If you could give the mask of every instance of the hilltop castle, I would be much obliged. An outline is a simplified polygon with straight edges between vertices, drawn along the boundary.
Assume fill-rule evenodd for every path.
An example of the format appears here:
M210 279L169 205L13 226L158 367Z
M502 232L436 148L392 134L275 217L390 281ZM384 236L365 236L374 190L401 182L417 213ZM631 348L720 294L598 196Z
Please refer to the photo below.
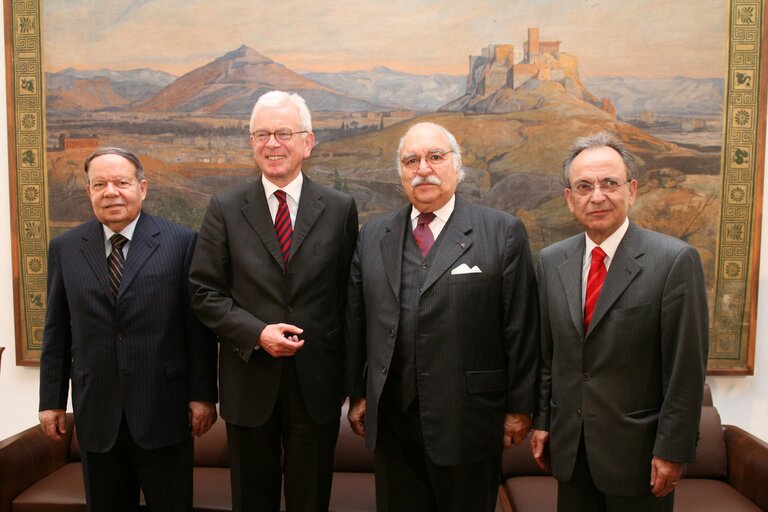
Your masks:
M469 69L466 92L464 96L442 107L441 110L458 110L475 109L478 104L483 106L483 100L503 89L514 90L530 80L559 82L567 92L602 109L615 116L615 109L608 98L599 99L586 90L579 78L578 61L576 57L560 51L561 41L541 38L539 27L530 27L521 53L516 54L514 44L492 44L482 49L481 55L469 55Z

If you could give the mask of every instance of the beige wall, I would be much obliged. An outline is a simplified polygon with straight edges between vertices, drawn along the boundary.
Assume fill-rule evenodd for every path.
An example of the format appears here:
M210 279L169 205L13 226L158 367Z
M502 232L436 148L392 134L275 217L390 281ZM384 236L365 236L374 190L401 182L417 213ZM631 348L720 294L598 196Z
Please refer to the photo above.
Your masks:
M10 229L7 145L7 121L4 66L0 66L0 102L0 344L6 347L0 371L0 440L37 422L38 382L38 369L17 367L15 361ZM756 368L754 377L717 377L708 379L713 388L715 404L718 408L724 422L738 425L768 441L768 345L768 254L766 250L761 255L760 289L758 305ZM768 245L768 203L763 218L763 239ZM0 10L0 25L3 15ZM768 186L764 197L768 197Z

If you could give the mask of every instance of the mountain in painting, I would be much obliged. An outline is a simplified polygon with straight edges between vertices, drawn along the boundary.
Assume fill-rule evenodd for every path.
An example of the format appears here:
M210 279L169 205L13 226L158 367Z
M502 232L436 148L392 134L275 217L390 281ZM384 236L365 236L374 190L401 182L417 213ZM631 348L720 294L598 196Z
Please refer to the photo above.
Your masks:
M311 111L380 111L386 108L341 93L307 78L272 60L247 46L243 46L183 75L151 98L133 105L135 111L179 112L205 114L243 115L249 113L259 96L270 90L279 89L298 93L305 99Z
M395 71L384 66L380 66L368 71L324 72L304 72L302 75L321 84L354 97L363 98L379 105L416 110L433 111L442 105L463 94L466 88L466 76L461 76L440 74L426 75L419 75Z
M699 79L679 76L663 78L605 77L592 77L584 78L585 85L597 95L611 97L620 116L635 116L645 111L649 111L658 114L684 116L718 115L722 113L724 97L724 80L720 78L709 78Z
M105 69L95 70L79 70L68 68L58 72L47 72L45 76L46 98L47 108L53 111L74 111L127 110L133 102L142 100L152 97L164 87L175 80L176 76L163 72L145 68L123 71L118 71Z

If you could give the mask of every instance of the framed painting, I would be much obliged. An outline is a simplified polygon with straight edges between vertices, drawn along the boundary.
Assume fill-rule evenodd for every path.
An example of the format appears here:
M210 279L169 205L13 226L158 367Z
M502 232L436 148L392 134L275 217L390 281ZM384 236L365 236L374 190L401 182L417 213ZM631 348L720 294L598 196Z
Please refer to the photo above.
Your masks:
M565 2L561 0L475 0L318 3L296 0L290 13L275 13L270 2L204 2L121 0L4 0L17 365L37 365L43 337L46 297L46 253L49 239L91 217L82 163L95 146L123 146L138 152L147 170L149 193L144 208L197 229L211 194L256 175L248 143L249 111L260 94L273 88L299 92L311 108L317 143L304 169L312 178L354 195L363 221L405 203L394 164L398 140L408 126L420 119L438 122L458 136L466 175L458 191L464 198L511 212L526 222L534 257L545 246L581 230L564 204L560 162L575 137L606 129L616 132L640 159L639 197L629 216L635 223L682 239L698 248L705 266L711 317L709 372L715 374L749 374L753 372L766 121L766 17L764 0L638 0Z

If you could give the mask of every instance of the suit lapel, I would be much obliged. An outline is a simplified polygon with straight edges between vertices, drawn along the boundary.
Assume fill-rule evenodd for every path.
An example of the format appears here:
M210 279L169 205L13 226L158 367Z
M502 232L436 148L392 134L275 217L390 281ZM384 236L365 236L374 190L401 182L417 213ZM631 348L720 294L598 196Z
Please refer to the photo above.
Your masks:
M320 189L305 175L303 179L302 191L292 238L289 262L294 258L306 236L321 214L326 206L322 199L322 194Z
M587 335L594 330L608 311L629 285L644 268L636 259L645 252L638 229L634 224L630 223L628 230L618 247L597 301L590 326Z
M472 245L472 241L467 235L473 230L468 206L457 196L454 209L449 221L444 227L439 236L442 240L434 247L437 251L431 267L428 272L423 288L422 294L428 290Z
M108 278L107 261L103 227L98 221L94 220L83 238L83 243L81 250L84 258L91 268L107 294L112 298L112 293Z
M380 241L380 247L384 270L393 292L399 302L400 297L400 292L402 268L402 260L404 245L404 239L406 230L409 226L409 214L412 206L408 205L396 213L392 218L390 223L385 228L385 232Z
M559 264L558 269L559 276L564 289L570 315L576 329L583 337L584 321L584 316L582 304L582 272L583 256L586 245L584 235L581 235L574 238L573 242L570 246L565 248L563 252L564 261Z
M160 232L150 215L142 213L138 221L131 240L118 293L118 298L124 294L134 280L145 263L149 258L157 249L159 245L156 235Z
M253 183L251 188L245 197L246 204L241 210L246 220L255 232L276 262L282 268L284 268L284 262L275 230L274 223L270 213L261 179L257 178Z

